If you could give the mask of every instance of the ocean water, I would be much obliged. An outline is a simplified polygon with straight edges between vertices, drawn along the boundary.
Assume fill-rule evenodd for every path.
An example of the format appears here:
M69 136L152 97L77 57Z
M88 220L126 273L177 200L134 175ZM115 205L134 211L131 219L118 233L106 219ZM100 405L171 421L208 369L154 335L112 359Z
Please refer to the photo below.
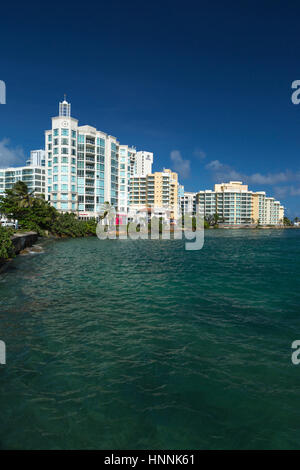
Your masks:
M205 232L204 248L199 251L185 251L183 241L99 240L95 238L43 242L44 252L17 257L0 277L0 338L6 342L8 364L0 366L0 449L300 449L300 367L291 363L291 343L300 336L300 230L213 230Z

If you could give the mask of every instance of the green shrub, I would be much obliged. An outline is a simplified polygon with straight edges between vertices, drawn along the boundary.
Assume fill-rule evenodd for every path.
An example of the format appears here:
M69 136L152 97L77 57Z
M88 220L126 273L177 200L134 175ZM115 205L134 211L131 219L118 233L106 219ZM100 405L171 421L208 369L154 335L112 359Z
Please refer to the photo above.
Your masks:
M7 259L12 257L15 255L14 250L14 246L11 240L12 234L13 236L13 231L12 229L3 227L0 224L0 259Z
M59 236L74 237L82 237L88 235L96 235L96 229L97 223L95 219L84 221L78 220L74 214L70 213L61 214L45 200L41 197L32 195L28 190L27 186L24 182L20 181L14 185L12 189L6 190L5 195L0 198L0 213L12 219L18 220L20 226L23 229L37 232L40 235L44 235L46 231Z
M60 236L77 237L81 237L89 235L96 235L96 229L97 223L95 219L93 219L86 221L78 220L73 213L66 213L62 214L59 214L56 219L52 226L52 233L56 234Z

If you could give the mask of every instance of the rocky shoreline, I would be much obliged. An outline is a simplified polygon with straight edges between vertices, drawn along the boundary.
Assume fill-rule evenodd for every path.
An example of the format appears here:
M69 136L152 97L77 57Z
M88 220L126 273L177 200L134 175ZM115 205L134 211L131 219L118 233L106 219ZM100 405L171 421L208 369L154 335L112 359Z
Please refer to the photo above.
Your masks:
M13 234L12 241L14 248L15 254L18 254L23 250L34 245L37 242L38 238L38 234L35 232L28 232L24 233L18 233L14 235Z
M25 233L19 233L14 235L11 239L14 246L14 251L15 255L23 254L27 254L31 251L39 252L42 251L42 247L37 246L31 249L29 248L34 246L39 238L37 232L27 232ZM0 273L5 268L12 259L13 258L7 259L0 259Z

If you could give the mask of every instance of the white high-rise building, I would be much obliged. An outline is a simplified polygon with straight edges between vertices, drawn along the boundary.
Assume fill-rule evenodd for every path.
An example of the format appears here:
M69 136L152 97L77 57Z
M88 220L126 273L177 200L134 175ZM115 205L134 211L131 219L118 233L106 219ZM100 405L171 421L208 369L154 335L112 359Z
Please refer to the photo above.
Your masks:
M12 189L15 183L19 181L23 181L28 186L28 191L35 195L45 194L45 168L40 166L25 166L21 167L15 167L0 169L0 195L4 195L6 189Z
M26 165L31 166L45 166L45 151L44 149L41 149L37 150L32 150L30 153L30 158L26 161Z
M129 211L129 207L130 199L129 201L130 187L130 180L133 176L134 170L135 158L137 153L135 147L128 147L128 145L119 145L119 163L118 186L118 208L120 219L121 217L120 223L126 223L126 219Z
M119 144L119 177L118 181L119 185L118 190L118 208L120 219L120 223L125 223L125 221L129 212L130 200L130 182L133 177L144 177L152 173L153 153L144 151L137 151L135 147L130 147L127 145L123 145Z
M153 155L153 153L144 151L140 151L136 152L134 161L133 166L133 176L139 176L143 177L148 175L152 173Z
M65 212L74 212L81 218L95 217L100 211L104 202L108 202L117 208L118 196L118 158L117 149L118 143L116 138L102 132L91 126L78 126L78 120L71 116L71 105L64 100L59 106L59 116L52 118L52 129L45 132L46 163L47 169L47 181L46 198L59 210Z
M183 215L185 213L191 215L195 215L196 213L196 193L194 192L184 192L184 193L180 198L180 210Z
M116 138L88 125L79 126L77 119L71 117L71 105L65 100L59 104L59 116L52 118L52 128L45 133L46 168L47 174L46 197L54 207L63 212L74 212L81 218L97 217L102 210L104 202L108 202L115 207L117 211L125 215L128 213L129 189L129 181L135 164L136 148L120 145ZM140 152L146 156L143 168L148 168L148 162L147 155L154 156L148 152Z

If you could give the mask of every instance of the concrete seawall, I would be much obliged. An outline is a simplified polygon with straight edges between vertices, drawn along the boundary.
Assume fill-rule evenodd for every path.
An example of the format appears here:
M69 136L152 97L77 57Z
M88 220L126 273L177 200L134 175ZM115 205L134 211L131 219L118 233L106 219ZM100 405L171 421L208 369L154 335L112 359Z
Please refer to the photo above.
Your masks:
M38 236L36 232L26 232L28 233L20 234L15 234L12 238L12 242L14 246L15 253L17 254L24 249L33 245L37 242L38 238Z

